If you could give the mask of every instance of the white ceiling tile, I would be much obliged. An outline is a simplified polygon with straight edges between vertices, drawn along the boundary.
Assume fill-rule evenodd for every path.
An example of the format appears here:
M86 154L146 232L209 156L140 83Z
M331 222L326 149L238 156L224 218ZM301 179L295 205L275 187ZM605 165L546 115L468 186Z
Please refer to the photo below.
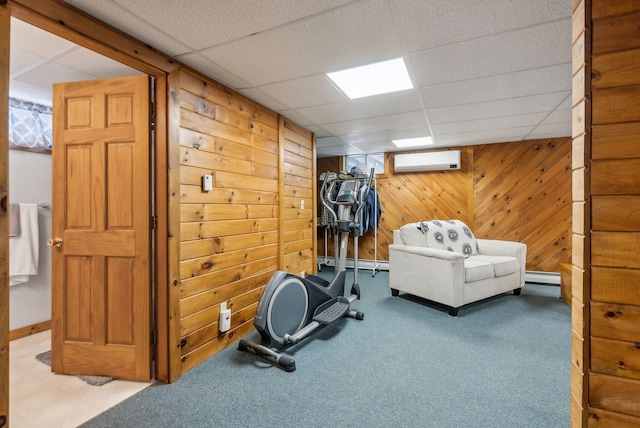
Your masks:
M76 0L64 0L68 3L94 16L118 29L155 48L164 53L172 56L189 52L194 50L181 42L170 34L172 31L170 26L159 29L150 24L146 20L147 14L144 10L140 15L136 15L119 5L114 1ZM181 9L172 2L163 5L161 2L153 2L141 1L140 4L146 8L156 5L161 5L166 9L166 13L172 14ZM191 25L190 21L186 21L185 25ZM202 27L198 30L202 31Z
M557 137L572 136L571 122L567 123L558 123L542 124L536 127L531 133L529 137L554 135Z
M492 101L487 102L455 106L431 109L427 109L427 114L432 126L436 124L496 117L540 112L551 111L566 97L567 92L557 92L557 93L537 95L517 98Z
M228 69L238 71L239 76L256 86L316 74L340 70L346 68L399 57L404 52L394 27L393 19L385 0L357 1L342 8L289 24L201 51L206 57Z
M332 147L344 145L345 143L343 140L338 137L332 136L328 137L317 137L316 140L317 146L325 148L326 147Z
M320 74L265 85L258 87L263 91L273 97L277 98L289 108L298 108L333 103L348 99L333 85L325 74Z
M142 73L125 65L112 60L102 55L79 46L56 58L55 62L71 69L80 70L85 74L91 75L94 78L104 78L116 76L129 76L140 75Z
M72 69L56 63L48 63L21 75L17 80L51 90L53 83L68 82L73 81L94 80L93 76Z
M350 154L398 150L389 142L393 138L429 135L426 116L435 135L436 147L492 143L564 135L571 131L571 6L568 0L341 0L159 0L152 2L140 0L66 0L71 4L242 93L316 133L318 156ZM67 42L47 35L18 23L12 30L23 33L12 37L11 72L24 71L25 81L47 87L34 90L50 93L51 81L77 80L114 73L120 68L90 54L85 58ZM324 73L404 56L413 82L419 89L349 101L326 78ZM32 86L12 79L10 93Z
M324 124L324 128L334 134L342 136L352 134L373 133L398 128L410 128L422 126L423 127L427 126L426 120L423 110L417 111L390 115L379 117L374 117L343 122Z
M251 87L251 85L236 75L195 52L182 55L177 55L175 58L181 62L206 75L213 77L220 82L233 88L244 88Z
M404 151L407 149L401 149L396 146L390 142L385 142L379 143L372 142L368 143L358 144L353 144L353 146L363 151L364 153L369 154L384 153L398 151Z
M548 115L541 124L554 124L559 123L570 124L572 119L572 111L569 109L557 109Z
M316 135L316 138L319 138L330 137L334 135L320 126L313 125L308 125L304 127Z
M341 136L341 139L346 142L355 146L372 143L391 143L392 140L412 138L423 137L431 135L428 128L423 126L424 127L400 128L376 132Z
M169 0L152 2L136 0L113 0L137 16L144 16L147 22L161 29L171 29L172 35L194 49L198 50L268 30L275 27L345 5L354 0L324 0L320 2L316 0L237 0L229 1L195 0L181 1Z
M336 146L318 147L316 151L317 156L321 158L323 157L338 156L355 155L366 154L366 152L362 150L346 144L340 146Z
M11 22L11 49L22 50L43 58L48 58L53 57L68 49L72 49L75 45L69 41L53 35L43 30L12 17Z
M273 109L279 111L286 110L289 108L277 100L266 94L258 88L247 88L245 89L240 89L239 92L245 95L251 99L263 105L268 106Z
M447 123L432 125L432 131L436 137L447 134L455 134L471 132L478 132L496 130L518 127L538 125L545 117L548 114L545 112L528 114L489 118L477 120Z
M411 62L409 67L414 83L421 87L535 68L565 63L569 62L567 52L571 52L571 19L568 18L537 26L467 41L411 54Z
M569 92L566 97L563 101L557 108L559 110L570 110L572 107L572 100L571 93Z
M300 112L295 110L285 110L277 112L284 116L301 126L306 126L314 124L314 122L310 120Z
M421 88L421 94L425 108L441 107L466 104L546 93L571 90L571 63L552 66L497 75Z
M502 142L521 141L532 131L533 127L523 127L519 128L512 128L495 131L474 132L470 133L450 134L435 138L435 145L438 147L442 147L464 145L486 144Z
M420 0L416 1L393 1L399 25L405 43L411 52L445 45L538 24L564 17L571 17L571 3L565 0L458 0Z
M391 114L410 112L421 108L420 100L416 90L406 90L400 92L385 94L352 100L331 104L297 109L300 113L312 120L312 123L321 125L371 117L376 117Z
M12 46L10 53L10 75L13 79L18 75L39 64L46 62L46 59L44 58L21 49L14 49Z

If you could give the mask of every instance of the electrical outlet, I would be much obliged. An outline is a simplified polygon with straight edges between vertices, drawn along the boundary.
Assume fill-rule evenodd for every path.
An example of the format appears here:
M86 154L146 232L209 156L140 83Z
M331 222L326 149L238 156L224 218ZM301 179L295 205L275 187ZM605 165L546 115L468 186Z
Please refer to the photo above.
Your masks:
M220 304L219 327L220 332L225 332L229 330L231 326L231 310L226 308L226 301Z
M301 200L300 205L300 209L304 210L304 206L305 206L304 200Z

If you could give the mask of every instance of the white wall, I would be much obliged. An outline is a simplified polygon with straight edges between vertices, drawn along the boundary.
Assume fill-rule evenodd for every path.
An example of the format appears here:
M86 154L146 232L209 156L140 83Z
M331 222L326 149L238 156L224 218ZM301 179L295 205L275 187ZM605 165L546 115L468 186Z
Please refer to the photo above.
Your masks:
M46 245L46 241L51 237L51 209L39 207L39 239L40 243L38 275L32 276L28 283L10 286L10 330L27 326L51 319L51 249ZM52 184L51 155L15 150L9 150L9 198L11 203L47 203L51 207L52 191Z

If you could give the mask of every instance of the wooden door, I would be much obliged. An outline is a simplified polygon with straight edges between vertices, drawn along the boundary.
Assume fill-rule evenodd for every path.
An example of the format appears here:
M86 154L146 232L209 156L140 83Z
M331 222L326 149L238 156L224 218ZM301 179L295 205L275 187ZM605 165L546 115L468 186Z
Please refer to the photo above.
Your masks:
M67 374L97 375L148 381L151 377L150 194L149 76L129 77L56 84L53 89L54 141L53 145L52 272L52 371Z

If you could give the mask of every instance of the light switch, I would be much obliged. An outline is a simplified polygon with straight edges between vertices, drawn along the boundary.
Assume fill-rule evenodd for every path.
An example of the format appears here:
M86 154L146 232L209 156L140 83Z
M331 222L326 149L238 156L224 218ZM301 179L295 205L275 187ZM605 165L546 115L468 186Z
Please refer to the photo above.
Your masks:
M213 177L211 174L207 174L202 176L202 190L205 191L211 191L213 187Z

